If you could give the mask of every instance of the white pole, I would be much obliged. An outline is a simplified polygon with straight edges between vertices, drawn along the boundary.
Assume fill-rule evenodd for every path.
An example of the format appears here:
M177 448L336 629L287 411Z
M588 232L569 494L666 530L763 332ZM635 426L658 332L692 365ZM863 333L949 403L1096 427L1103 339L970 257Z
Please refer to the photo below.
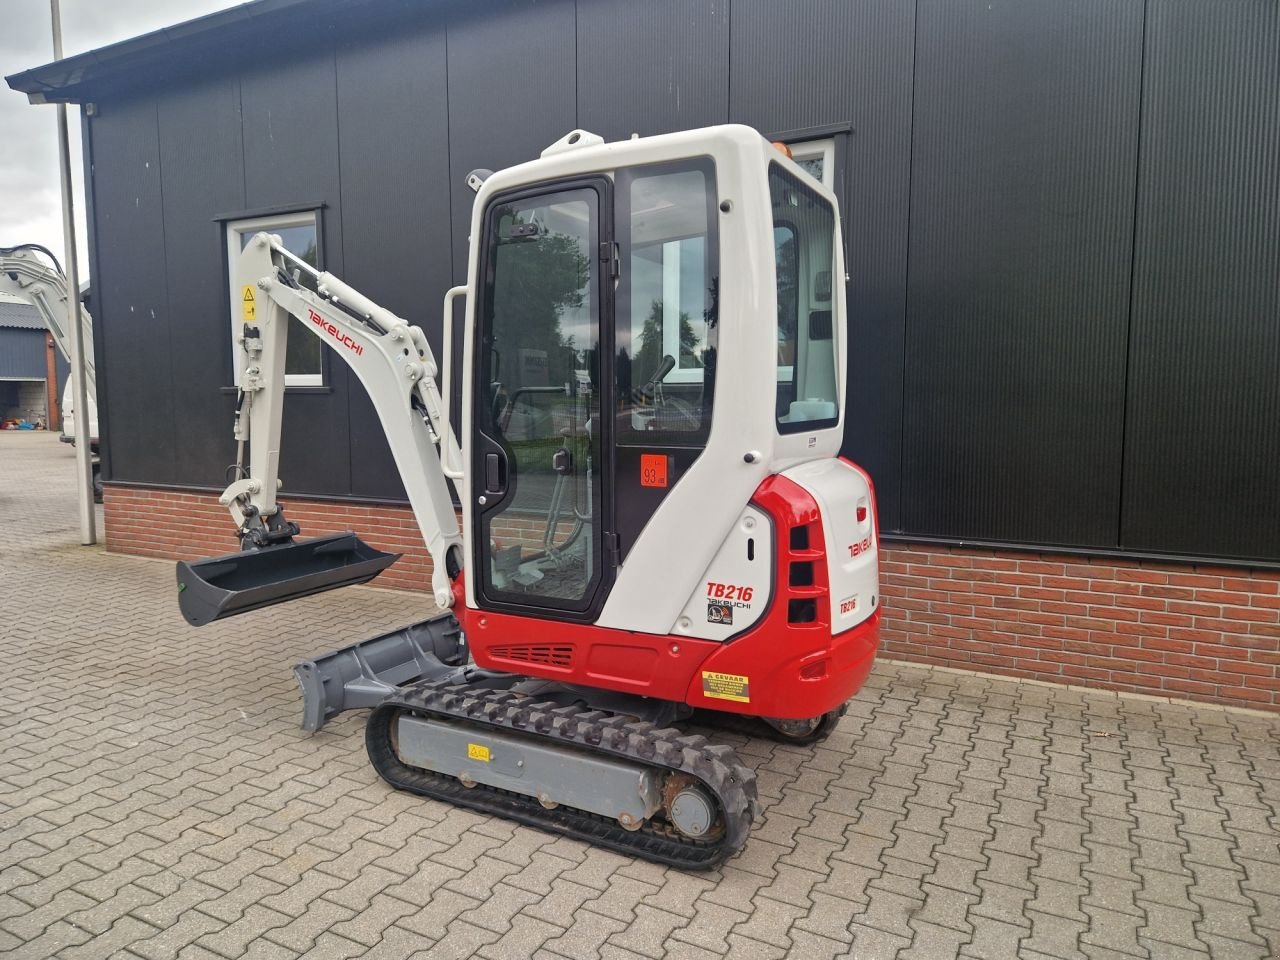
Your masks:
M81 543L87 545L96 544L96 516L93 496L92 463L85 364L84 332L80 316L80 292L74 216L74 203L66 103L58 103L57 111L65 256L68 290L68 329L71 334L71 367L77 474L77 488ZM59 0L51 0L54 61L63 59L60 9Z

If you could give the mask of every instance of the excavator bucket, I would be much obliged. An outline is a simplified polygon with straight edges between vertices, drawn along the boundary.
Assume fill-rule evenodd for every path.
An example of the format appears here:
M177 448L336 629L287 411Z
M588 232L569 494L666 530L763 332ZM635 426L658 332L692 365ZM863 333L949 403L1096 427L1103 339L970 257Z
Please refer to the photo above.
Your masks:
M180 609L187 622L194 626L202 626L216 620L341 587L367 583L402 556L371 548L352 532L348 532L192 562L178 562L177 571Z

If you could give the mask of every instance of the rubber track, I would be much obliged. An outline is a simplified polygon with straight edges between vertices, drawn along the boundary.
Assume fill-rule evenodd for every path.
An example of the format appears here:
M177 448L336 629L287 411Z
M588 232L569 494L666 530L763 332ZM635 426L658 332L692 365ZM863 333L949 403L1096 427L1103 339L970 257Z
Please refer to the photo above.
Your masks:
M372 711L366 726L366 746L373 766L392 787L488 813L681 869L713 869L743 847L759 809L754 770L742 763L731 746L711 743L707 738L601 711L534 701L508 691L474 688L444 680L423 682L403 688ZM421 716L442 718L564 744L574 749L608 756L644 766L689 774L699 780L716 800L725 828L715 840L690 839L665 822L650 820L637 831L627 831L614 820L563 805L548 811L534 798L486 786L465 787L454 777L408 766L394 753L392 735L395 719L405 711Z

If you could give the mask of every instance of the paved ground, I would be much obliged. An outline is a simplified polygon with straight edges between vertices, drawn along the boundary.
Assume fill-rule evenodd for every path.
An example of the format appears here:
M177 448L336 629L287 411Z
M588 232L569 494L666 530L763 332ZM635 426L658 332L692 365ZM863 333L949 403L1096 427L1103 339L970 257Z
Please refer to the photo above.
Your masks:
M815 749L736 740L757 770L765 811L745 852L716 874L682 874L386 789L370 772L361 747L362 717L348 717L314 738L297 731L298 697L288 668L295 659L425 614L422 597L355 588L192 631L176 613L171 566L76 546L71 451L47 437L0 433L0 955L29 960L117 956L147 958L431 957L876 958L1271 958L1280 948L1280 720L901 667L880 666L835 735Z

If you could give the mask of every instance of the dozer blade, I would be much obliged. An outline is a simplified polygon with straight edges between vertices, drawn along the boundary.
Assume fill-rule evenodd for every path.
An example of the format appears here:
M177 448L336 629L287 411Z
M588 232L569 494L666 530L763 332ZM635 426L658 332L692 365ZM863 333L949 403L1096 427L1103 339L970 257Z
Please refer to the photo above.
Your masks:
M302 726L305 731L315 731L344 710L376 706L402 686L424 679L442 678L466 662L467 656L459 624L452 614L444 613L431 618L302 662L293 668L302 690L304 714Z
M366 545L352 531L192 562L178 562L177 571L180 609L187 622L194 626L201 626L223 618L341 587L366 583L396 561L402 555L382 552Z

